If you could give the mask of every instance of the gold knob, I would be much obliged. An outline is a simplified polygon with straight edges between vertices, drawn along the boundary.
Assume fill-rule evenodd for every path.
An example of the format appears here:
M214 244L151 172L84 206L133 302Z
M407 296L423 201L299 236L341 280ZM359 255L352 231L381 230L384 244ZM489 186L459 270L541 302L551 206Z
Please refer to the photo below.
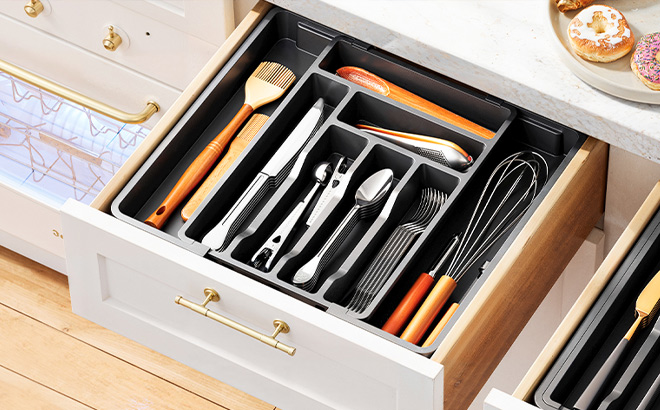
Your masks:
M109 31L103 41L103 45L106 50L110 51L114 51L122 44L122 39L120 35L115 32L113 26L109 26L108 29Z
M29 0L27 4L24 6L24 10L29 17L36 18L44 9L44 7L41 1L37 0Z

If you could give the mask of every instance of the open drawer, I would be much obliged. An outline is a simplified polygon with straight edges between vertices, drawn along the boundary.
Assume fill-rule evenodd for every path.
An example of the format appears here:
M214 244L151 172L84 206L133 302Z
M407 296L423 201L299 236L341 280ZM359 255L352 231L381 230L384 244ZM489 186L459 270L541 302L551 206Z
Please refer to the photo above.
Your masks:
M469 405L603 212L608 145L424 70L278 8L267 14L268 4L260 3L168 112L91 207L67 201L62 212L72 304L74 312L284 409L462 409ZM311 160L298 165L307 171L312 163L338 150L357 163L355 174L368 175L383 164L391 164L397 185L392 194L405 199L408 191L424 182L449 191L446 212L436 215L433 229L424 234L397 268L405 287L380 296L381 308L363 317L348 315L341 301L318 291L309 295L286 283L278 272L274 280L241 263L240 247L250 236L239 238L226 251L214 251L200 243L200 220L216 218L242 190L280 138L319 96L327 97L325 110L331 112L304 152ZM552 166L548 182L517 225L482 257L492 262L480 273L476 263L471 281L457 291L461 304L431 347L423 348L380 330L381 324L421 271L435 258L428 251L444 245L440 221L468 222L469 213L462 210L460 201L477 202L478 194L467 191L484 183L495 164L519 146L542 152ZM216 100L227 106L240 106L243 78L236 75L235 67L253 67L267 54L303 66L298 81L282 100L269 108L274 124L257 135L251 146L261 148L245 151L186 224L174 218L160 231L141 222L147 207L158 204L201 149L230 119ZM451 108L477 122L470 107L478 107L496 136L488 141L337 79L332 72L344 64L370 64L369 69L423 82L429 99L434 91L454 98ZM476 163L465 172L447 169L393 144L378 141L349 127L360 116L385 122L400 118L417 132L438 131L475 150ZM301 183L286 181L253 220L246 221L247 233L274 228L285 203L295 204ZM348 237L353 246L333 269L358 270L384 236L366 228L360 233L372 241ZM270 346L175 304L176 299L199 312L267 341ZM391 200L384 207L402 215L413 200ZM216 290L220 298L200 308L206 287ZM286 322L289 332L276 333L274 320ZM389 216L374 223L393 230ZM269 133L276 136L269 146L261 137ZM181 138L190 129L200 131L193 138ZM275 266L285 272L288 261ZM269 46L259 46L260 42L275 41Z
M648 196L580 296L553 335L514 393L510 395L494 390L488 395L485 409L547 409L572 408L614 348L635 320L635 299L658 271L657 249L660 244L659 236L660 230L660 182ZM637 409L658 374L657 365L653 365L657 348L650 335L658 332L652 328L656 322L652 320L647 328L638 330L629 343L630 348L623 356L613 375L589 408ZM649 408L657 408L651 400Z

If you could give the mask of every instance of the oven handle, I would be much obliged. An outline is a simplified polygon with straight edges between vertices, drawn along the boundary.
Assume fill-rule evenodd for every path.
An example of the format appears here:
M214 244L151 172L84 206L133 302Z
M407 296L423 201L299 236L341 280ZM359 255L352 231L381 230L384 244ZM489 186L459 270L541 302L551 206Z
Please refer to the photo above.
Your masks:
M0 70L23 81L50 93L71 101L106 116L114 119L123 123L139 124L146 121L161 108L155 101L148 101L145 108L141 112L133 114L125 112L60 85L5 61L0 59Z

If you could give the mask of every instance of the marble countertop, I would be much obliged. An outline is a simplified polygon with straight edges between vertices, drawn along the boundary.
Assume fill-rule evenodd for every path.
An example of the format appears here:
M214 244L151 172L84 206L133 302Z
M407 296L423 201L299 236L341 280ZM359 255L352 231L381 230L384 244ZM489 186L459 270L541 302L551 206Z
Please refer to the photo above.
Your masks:
M557 121L616 146L660 163L660 105L634 103L608 95L581 81L562 62L556 49L549 21L547 0L438 0L432 1L402 0L269 0L270 2L302 15L483 91Z

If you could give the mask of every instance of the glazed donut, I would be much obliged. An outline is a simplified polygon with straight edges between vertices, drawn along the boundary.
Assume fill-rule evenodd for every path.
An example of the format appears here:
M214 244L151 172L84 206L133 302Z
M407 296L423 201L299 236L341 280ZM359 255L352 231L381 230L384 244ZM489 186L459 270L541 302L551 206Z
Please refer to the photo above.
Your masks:
M578 55L586 60L598 62L610 62L621 58L631 50L635 42L634 37L623 14L613 7L602 5L592 5L581 11L569 24L568 33L570 44Z
M660 32L644 35L638 42L636 49L631 59L631 67L633 71L637 76L645 85L653 90L660 91Z
M571 10L574 10L588 6L596 0L554 0L560 12L564 13Z

